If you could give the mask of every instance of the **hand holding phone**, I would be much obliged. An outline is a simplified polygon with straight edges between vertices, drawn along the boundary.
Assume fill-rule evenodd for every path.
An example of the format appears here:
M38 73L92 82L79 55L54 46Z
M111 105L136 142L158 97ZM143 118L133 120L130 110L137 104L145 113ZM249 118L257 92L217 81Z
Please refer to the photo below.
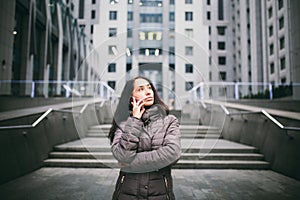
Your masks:
M145 103L144 99L146 98L144 98L139 100L138 100L134 97L132 95L131 100L132 98L132 102L131 102L133 107L132 114L132 116L137 118L140 119L145 111L144 105Z

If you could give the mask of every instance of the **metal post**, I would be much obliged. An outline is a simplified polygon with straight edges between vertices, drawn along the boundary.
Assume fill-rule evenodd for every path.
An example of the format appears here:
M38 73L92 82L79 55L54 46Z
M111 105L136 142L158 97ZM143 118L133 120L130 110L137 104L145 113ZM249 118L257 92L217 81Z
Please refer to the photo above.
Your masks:
M272 85L273 84L269 83L269 87L270 99L271 101L273 98L273 96Z
M31 98L34 98L35 94L34 90L35 92L35 83L33 80L31 83L32 87L31 92Z
M200 99L203 100L204 98L204 88L203 81L200 85Z
M234 83L235 89L235 99L238 100L239 98L239 93L238 86L239 88L239 83Z

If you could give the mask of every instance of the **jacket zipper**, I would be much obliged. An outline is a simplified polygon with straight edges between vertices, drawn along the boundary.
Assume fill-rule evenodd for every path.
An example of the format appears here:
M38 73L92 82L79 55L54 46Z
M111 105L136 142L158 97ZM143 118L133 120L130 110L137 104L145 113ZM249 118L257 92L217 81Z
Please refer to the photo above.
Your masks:
M167 195L166 193L167 199L168 200L170 200L168 186L168 182L166 176L163 176L166 189Z
M115 200L117 200L120 194L121 187L124 181L125 177L125 176L124 174L121 178L120 183L117 189L117 194L114 199Z

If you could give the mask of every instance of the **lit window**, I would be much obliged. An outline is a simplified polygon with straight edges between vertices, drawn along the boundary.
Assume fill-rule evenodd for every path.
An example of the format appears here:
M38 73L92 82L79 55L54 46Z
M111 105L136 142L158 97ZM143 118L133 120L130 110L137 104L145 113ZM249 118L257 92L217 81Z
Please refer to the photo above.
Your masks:
M118 53L116 45L111 45L109 46L108 47L108 54L111 55L117 55Z

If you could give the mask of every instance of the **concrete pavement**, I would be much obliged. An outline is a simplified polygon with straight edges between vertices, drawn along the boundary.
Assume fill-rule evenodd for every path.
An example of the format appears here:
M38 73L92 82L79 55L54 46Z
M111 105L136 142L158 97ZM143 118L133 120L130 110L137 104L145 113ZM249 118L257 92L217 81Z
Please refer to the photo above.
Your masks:
M300 199L300 181L295 180L272 171L266 170L186 170L174 169L173 172L175 193L177 200L236 200L270 199L275 200L293 200ZM7 183L0 185L0 199L5 200L97 200L110 200L118 173L118 169L102 169L80 168L47 168L45 167Z

